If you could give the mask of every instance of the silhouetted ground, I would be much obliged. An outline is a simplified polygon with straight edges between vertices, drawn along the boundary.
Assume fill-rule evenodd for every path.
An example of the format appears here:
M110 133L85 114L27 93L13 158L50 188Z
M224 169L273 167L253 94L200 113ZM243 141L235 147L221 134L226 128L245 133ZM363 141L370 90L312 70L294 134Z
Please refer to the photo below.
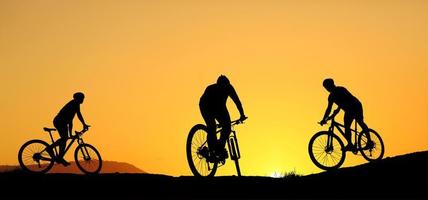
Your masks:
M124 173L148 173L144 171L131 164L125 162L109 161L103 161L102 166L100 173L117 173L115 172ZM66 174L64 173L79 174L83 174L77 166L75 162L74 161L70 161L70 166L66 167L60 164L55 164L51 170L50 169L48 173L59 173ZM20 167L19 165L0 165L0 173L3 172L13 171L21 168Z
M428 151L409 154L385 159L376 163L370 163L354 167L345 168L331 172L327 172L305 176L289 176L285 178L255 177L218 177L212 178L176 177L148 174L105 174L92 176L69 174L55 174L39 175L29 174L18 171L0 174L1 196L17 197L27 197L57 199L61 196L80 199L105 199L135 197L131 199L249 199L333 199L428 199Z

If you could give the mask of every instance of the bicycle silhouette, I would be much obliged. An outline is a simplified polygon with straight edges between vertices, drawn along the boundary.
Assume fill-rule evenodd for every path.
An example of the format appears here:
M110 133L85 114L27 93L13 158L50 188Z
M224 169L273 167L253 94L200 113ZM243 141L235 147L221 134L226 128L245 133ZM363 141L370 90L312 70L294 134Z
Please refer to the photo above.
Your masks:
M29 172L38 173L45 173L49 171L57 160L59 154L56 147L52 147L54 140L52 136L52 132L57 130L53 128L46 128L45 126L44 131L48 132L52 141L52 144L48 144L48 143L42 140L37 139L28 141L22 145L19 151L18 156L19 163L22 169ZM64 156L76 140L78 144L74 152L74 156L75 162L77 166L80 170L86 174L95 174L99 173L102 167L102 160L100 155L97 149L91 145L84 142L82 136L89 129L83 129L81 132L75 131L75 135L70 137L71 141L67 146L64 152Z
M211 177L215 175L217 168L225 164L225 160L223 161L210 160L208 157L209 152L207 138L208 134L206 126L202 124L198 124L193 126L188 135L186 146L186 151L188 163L191 170L194 175L200 177ZM240 154L236 133L234 126L244 122L240 120L236 120L231 122L231 132L227 140L227 144L230 156L230 159L234 161L236 168L238 176L241 176L241 173L239 164ZM218 137L222 129L217 123L217 128L216 133Z
M343 135L345 135L344 126L334 120L334 116L330 116L327 120L332 120L328 131L321 131L315 134L310 140L308 147L309 155L313 163L318 167L324 170L338 169L343 164L346 154L343 143L339 136L334 132L335 128ZM358 150L366 160L370 162L382 159L384 152L384 144L380 135L374 129L369 129L370 139L371 142L368 141L367 134L363 132L359 132L357 129L357 123L355 123L355 128L350 130L354 135L354 148L353 153L358 155Z

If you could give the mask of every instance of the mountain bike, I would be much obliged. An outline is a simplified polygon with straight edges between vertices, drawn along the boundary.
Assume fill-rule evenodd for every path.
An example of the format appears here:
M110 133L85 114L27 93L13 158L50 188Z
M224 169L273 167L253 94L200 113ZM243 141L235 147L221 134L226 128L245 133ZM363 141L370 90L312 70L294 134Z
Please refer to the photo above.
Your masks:
M345 127L334 120L334 116L330 116L326 121L331 121L328 131L321 131L315 134L309 141L308 149L310 158L316 166L324 170L330 170L339 168L344 162L346 154L346 150L344 149L344 145L341 139L334 131L336 129L343 135L345 135ZM366 160L370 162L376 161L382 159L384 152L384 144L380 135L374 129L369 129L368 132L370 140L369 141L366 132L357 130L357 124L355 121L355 128L350 130L354 136L353 153L356 155L359 151Z
M187 138L186 149L187 158L189 166L192 172L195 176L202 177L211 177L215 175L217 168L225 164L225 160L217 161L219 160L212 160L207 157L210 151L208 147L207 137L208 135L207 127L202 124L196 124L190 131ZM237 139L236 132L233 127L244 122L240 120L236 120L231 122L231 132L227 140L227 146L229 151L230 159L234 161L236 168L238 176L241 176L240 165L239 167L240 152ZM222 129L221 125L217 125L216 129L216 135L219 136Z
M42 140L37 139L28 141L22 145L19 151L18 156L19 163L22 169L29 172L38 173L45 173L49 171L58 160L59 153L52 136L52 132L57 130L53 128L48 128L44 127L43 130L49 133L52 143L53 144L49 144ZM80 170L86 174L95 174L99 173L102 167L102 160L100 155L97 149L93 146L84 142L82 136L89 129L83 129L81 132L75 131L75 135L70 137L71 141L68 144L65 149L64 156L76 140L78 144L74 152L74 156L75 162L77 166Z

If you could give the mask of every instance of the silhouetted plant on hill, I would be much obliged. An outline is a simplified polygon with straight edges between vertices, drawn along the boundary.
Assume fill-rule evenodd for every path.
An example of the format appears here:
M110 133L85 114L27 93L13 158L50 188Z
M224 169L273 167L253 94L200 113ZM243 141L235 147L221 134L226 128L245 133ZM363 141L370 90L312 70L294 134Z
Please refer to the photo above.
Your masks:
M282 177L286 179L296 179L302 177L302 175L297 173L294 169L293 171L287 172L284 173Z

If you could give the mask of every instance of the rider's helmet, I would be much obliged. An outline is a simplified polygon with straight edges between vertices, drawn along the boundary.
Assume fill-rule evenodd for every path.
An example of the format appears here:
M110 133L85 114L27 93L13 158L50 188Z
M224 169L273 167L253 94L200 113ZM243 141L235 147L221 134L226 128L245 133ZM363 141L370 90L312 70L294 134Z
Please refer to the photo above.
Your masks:
M84 95L82 92L78 92L73 95L73 99L74 99L81 103L83 102L85 96Z
M230 81L229 80L226 76L222 75L220 75L217 80L217 84L222 85L230 85Z
M323 86L328 90L330 90L335 87L335 85L333 79L329 78L325 79L323 82Z

